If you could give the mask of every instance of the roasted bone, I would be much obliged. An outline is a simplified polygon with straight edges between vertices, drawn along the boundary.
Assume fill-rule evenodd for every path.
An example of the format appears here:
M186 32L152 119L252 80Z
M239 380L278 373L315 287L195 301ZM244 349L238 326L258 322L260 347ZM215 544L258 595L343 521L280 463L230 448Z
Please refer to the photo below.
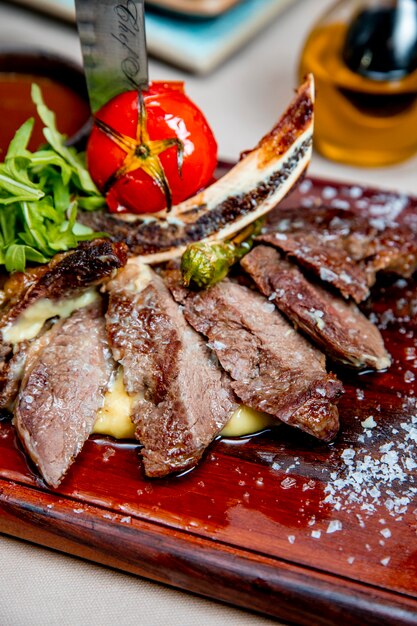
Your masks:
M25 373L16 403L14 422L21 441L47 483L53 487L57 487L92 431L98 409L102 406L104 397L114 366L107 340L101 302L76 311L68 319L58 322L40 338L32 342L28 352Z
M238 397L248 406L273 415L289 425L297 427L320 439L329 440L335 436L339 428L338 411L333 402L342 392L342 386L336 377L326 372L324 355L298 333L292 327L265 297L241 285L225 280L205 291L185 293L176 289L172 274L167 279L175 295L185 304L184 315L193 327L207 337L221 364L232 378L232 387Z
M180 256L190 243L201 240L225 240L271 210L290 190L304 173L310 161L312 148L314 87L313 79L311 75L299 89L294 100L275 127L259 143L252 151L247 152L240 162L219 180L197 195L172 208L170 213L162 212L151 215L130 217L125 219L102 212L82 213L78 218L93 229L108 232L114 241L125 241L131 254L141 256L146 263L156 263Z
M172 472L184 470L196 464L209 444L223 427L237 407L228 378L211 357L211 353L201 338L186 322L181 311L160 277L147 266L131 262L106 286L109 293L109 304L106 316L108 333L114 357L123 366L125 387L129 395L134 398L132 419L137 427L136 436L143 445L142 455L146 474L152 477L164 476Z
M296 266L283 259L275 249L264 246L256 246L241 262L242 267L247 271L263 294L269 298L296 326L300 328L327 354L334 360L358 368L367 367L378 370L386 369L390 364L390 358L385 349L383 340L377 328L362 314L354 303L350 303L326 291L320 286L308 281Z

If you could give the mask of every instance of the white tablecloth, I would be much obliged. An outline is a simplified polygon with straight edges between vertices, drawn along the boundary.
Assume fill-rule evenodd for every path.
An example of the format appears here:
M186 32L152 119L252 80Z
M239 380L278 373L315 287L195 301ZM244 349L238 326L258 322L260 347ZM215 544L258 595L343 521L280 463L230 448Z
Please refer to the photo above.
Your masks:
M268 619L194 596L6 537L0 537L0 626L45 626L49 625L76 626L86 624L90 626L143 625L185 626L197 623L201 626L226 625L237 626L273 623ZM315 18L331 4L330 0L299 0L246 47L213 73L204 77L193 76L154 60L149 64L152 79L185 79L188 93L203 109L217 136L220 156L235 160L242 150L253 146L272 125L288 102L296 85L296 66L302 43ZM75 28L29 12L18 7L0 3L0 44L31 45L64 54L77 61L82 61ZM370 184L417 194L416 158L397 166L380 169L361 169L335 164L314 155L310 173L330 178Z

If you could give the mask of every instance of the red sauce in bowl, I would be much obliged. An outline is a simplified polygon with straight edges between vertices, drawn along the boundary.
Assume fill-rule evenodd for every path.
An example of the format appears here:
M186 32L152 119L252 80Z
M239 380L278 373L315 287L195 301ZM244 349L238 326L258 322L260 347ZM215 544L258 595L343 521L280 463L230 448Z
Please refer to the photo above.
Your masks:
M43 125L36 113L36 109L31 99L31 86L34 81L39 85L46 105L56 114L56 123L59 131L68 136L75 134L84 124L88 120L90 113L89 105L85 98L69 87L55 80L43 76L14 72L0 72L0 161L3 160L9 144L19 126L30 117L35 117L35 124L33 133L28 149L35 150L45 141L42 132Z

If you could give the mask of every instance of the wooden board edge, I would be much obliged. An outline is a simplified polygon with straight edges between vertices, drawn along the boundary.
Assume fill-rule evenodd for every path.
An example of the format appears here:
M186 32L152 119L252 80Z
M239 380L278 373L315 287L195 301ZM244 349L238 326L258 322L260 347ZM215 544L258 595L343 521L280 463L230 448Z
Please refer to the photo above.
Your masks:
M339 621L342 614L345 626L363 626L382 623L387 626L417 626L417 599L358 583L322 572L235 548L222 543L114 512L64 497L51 495L40 490L0 479L0 532L75 556L233 605L304 626L328 626Z

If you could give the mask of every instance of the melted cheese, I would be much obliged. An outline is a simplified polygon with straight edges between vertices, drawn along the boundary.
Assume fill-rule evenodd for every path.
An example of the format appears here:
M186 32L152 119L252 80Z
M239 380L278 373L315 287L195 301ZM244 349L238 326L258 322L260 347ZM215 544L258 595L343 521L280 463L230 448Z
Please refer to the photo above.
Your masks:
M123 371L121 366L111 387L105 396L103 406L98 412L93 431L96 434L108 435L118 439L125 439L134 438L135 428L130 417L132 409L133 399L127 394L123 380ZM272 425L276 425L276 421L270 416L245 406L241 405L232 415L230 420L219 435L226 437L236 437L256 433Z
M89 289L78 297L54 301L47 298L41 299L30 306L14 321L5 327L2 331L3 339L6 343L15 344L25 340L30 340L37 336L40 331L47 320L57 316L61 318L69 317L75 310L90 305L99 297L95 289Z
M225 425L220 434L222 437L237 437L256 433L265 429L266 428L277 424L277 420L265 413L255 410L244 405L240 405L232 415L230 421Z
M130 418L133 400L126 392L123 380L123 369L120 368L109 391L105 394L103 407L98 411L96 420L93 431L94 433L99 434L108 435L118 439L134 438L135 428Z

